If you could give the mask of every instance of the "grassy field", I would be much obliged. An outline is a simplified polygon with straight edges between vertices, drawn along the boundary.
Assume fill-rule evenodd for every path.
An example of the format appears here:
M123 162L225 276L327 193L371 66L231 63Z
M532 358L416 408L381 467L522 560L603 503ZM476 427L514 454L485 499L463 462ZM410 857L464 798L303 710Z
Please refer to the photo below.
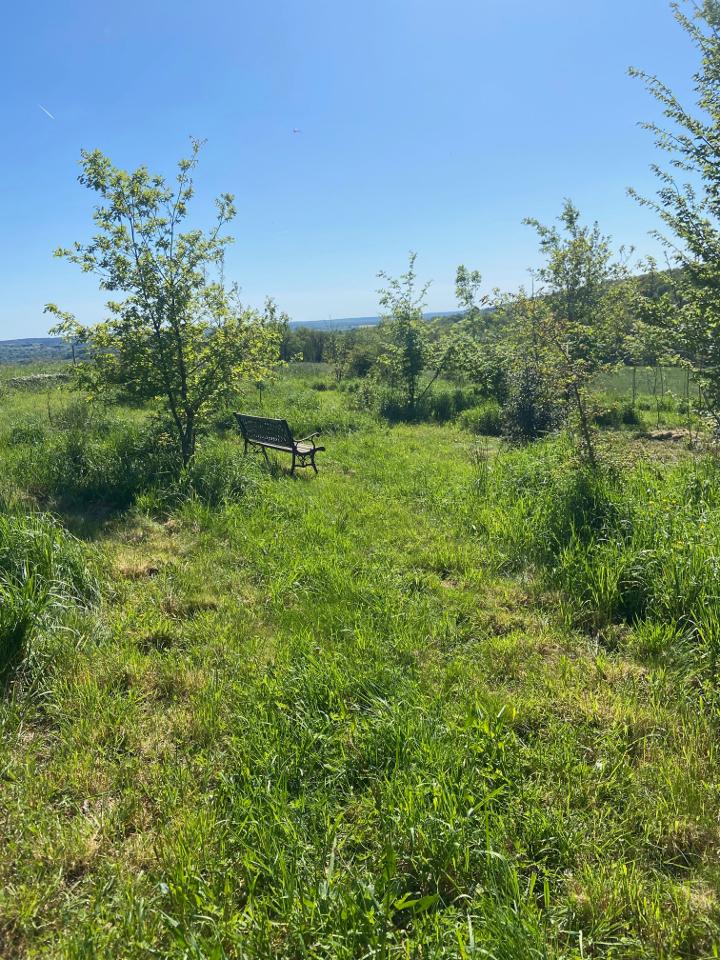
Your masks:
M194 478L167 494L127 469L145 420L141 411L90 412L64 390L8 391L0 409L0 447L7 528L0 528L3 601L25 589L27 609L43 610L31 623L13 612L13 656L6 658L0 714L0 955L9 957L334 958L663 958L720 956L717 656L720 639L716 578L720 544L720 483L711 461L691 457L682 444L607 432L602 448L611 467L599 486L587 485L561 440L516 453L448 423L387 427L353 406L353 394L327 388L327 372L304 369L265 390L263 411L287 416L298 432L322 426L327 453L319 456L320 474L290 478L280 465L244 457L223 413L201 448ZM34 504L57 513L62 523L38 531L23 518ZM34 549L35 580L17 558ZM253 391L244 404L260 409Z
M639 367L634 369L630 367L623 367L602 375L600 379L600 386L615 396L632 397L634 379L637 396L650 396L672 394L678 398L689 397L696 399L698 391L697 387L688 371L678 367Z

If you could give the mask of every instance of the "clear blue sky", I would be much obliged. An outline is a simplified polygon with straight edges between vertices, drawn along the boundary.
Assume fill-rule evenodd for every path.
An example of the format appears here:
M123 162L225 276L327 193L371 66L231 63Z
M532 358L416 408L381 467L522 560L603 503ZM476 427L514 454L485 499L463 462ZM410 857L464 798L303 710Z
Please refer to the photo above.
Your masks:
M629 184L651 193L655 184L647 166L658 154L637 121L658 117L657 106L625 70L632 64L657 72L682 94L689 93L695 53L663 0L276 0L198 0L99 2L28 0L5 5L3 23L0 237L0 338L42 335L48 326L41 307L52 299L86 322L101 319L103 299L94 280L51 255L54 247L90 236L92 196L76 182L80 148L100 148L124 168L141 164L170 175L191 134L208 140L198 173L197 213L211 213L210 198L221 190L235 192L239 213L227 271L254 305L271 293L294 319L307 320L377 313L377 269L401 273L409 249L417 249L419 275L432 279L429 308L452 309L454 268L461 262L481 270L489 286L516 287L536 260L534 235L521 221L527 214L549 221L567 195L616 239L647 253L658 249L648 235L655 219L625 195Z

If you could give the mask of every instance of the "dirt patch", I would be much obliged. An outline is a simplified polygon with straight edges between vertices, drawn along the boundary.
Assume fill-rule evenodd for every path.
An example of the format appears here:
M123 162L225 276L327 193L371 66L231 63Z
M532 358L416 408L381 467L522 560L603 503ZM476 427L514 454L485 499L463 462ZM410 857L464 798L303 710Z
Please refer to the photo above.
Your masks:
M693 435L688 429L682 428L657 428L646 432L645 436L650 440L656 441L683 442L689 442L693 439Z
M145 654L154 651L162 652L168 650L177 640L176 636L170 632L166 631L154 631L139 638L137 642L138 649Z
M151 563L128 563L117 565L116 569L118 574L122 577L132 580L137 580L156 577L160 572L160 568L157 564Z

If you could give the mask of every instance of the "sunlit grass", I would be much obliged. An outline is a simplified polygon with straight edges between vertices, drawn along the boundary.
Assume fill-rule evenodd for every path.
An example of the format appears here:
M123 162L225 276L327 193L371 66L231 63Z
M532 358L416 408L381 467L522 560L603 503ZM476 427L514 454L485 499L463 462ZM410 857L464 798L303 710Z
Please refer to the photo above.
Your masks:
M201 440L196 482L173 500L152 484L127 505L95 520L92 547L78 547L81 567L102 577L101 606L70 605L37 631L46 653L0 703L0 954L54 957L501 957L701 957L720 947L716 702L709 658L712 642L690 629L687 611L701 600L703 630L714 637L712 574L720 512L712 466L686 463L633 465L638 449L618 446L616 473L584 487L566 450L551 443L516 453L452 425L385 426L352 404L352 395L292 377L267 387L261 408L287 417L296 431L321 425L327 450L315 475L288 476L281 457L269 471L259 457L235 458L241 446L227 425ZM43 421L43 408L15 395L2 411L0 454L17 493L33 486L18 465L61 442L61 428ZM626 550L645 586L643 614L626 607L624 576ZM93 477L112 491L119 477L98 457ZM12 432L35 418L45 433L41 441ZM99 448L125 427L114 420ZM19 542L12 563L34 556ZM678 606L696 585L701 591L686 609ZM257 411L254 388L242 402Z

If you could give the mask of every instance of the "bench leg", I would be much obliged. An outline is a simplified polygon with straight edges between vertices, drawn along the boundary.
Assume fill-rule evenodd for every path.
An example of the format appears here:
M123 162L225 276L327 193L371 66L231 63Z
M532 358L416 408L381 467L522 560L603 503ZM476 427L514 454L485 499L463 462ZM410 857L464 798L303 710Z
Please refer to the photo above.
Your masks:
M294 452L293 451L292 458L292 464L290 472L290 475L294 475L296 466L296 456Z
M318 470L315 463L315 458L314 453L311 458L311 465L316 475L318 474Z
M269 466L269 460L266 448L262 446L262 451L266 462Z

